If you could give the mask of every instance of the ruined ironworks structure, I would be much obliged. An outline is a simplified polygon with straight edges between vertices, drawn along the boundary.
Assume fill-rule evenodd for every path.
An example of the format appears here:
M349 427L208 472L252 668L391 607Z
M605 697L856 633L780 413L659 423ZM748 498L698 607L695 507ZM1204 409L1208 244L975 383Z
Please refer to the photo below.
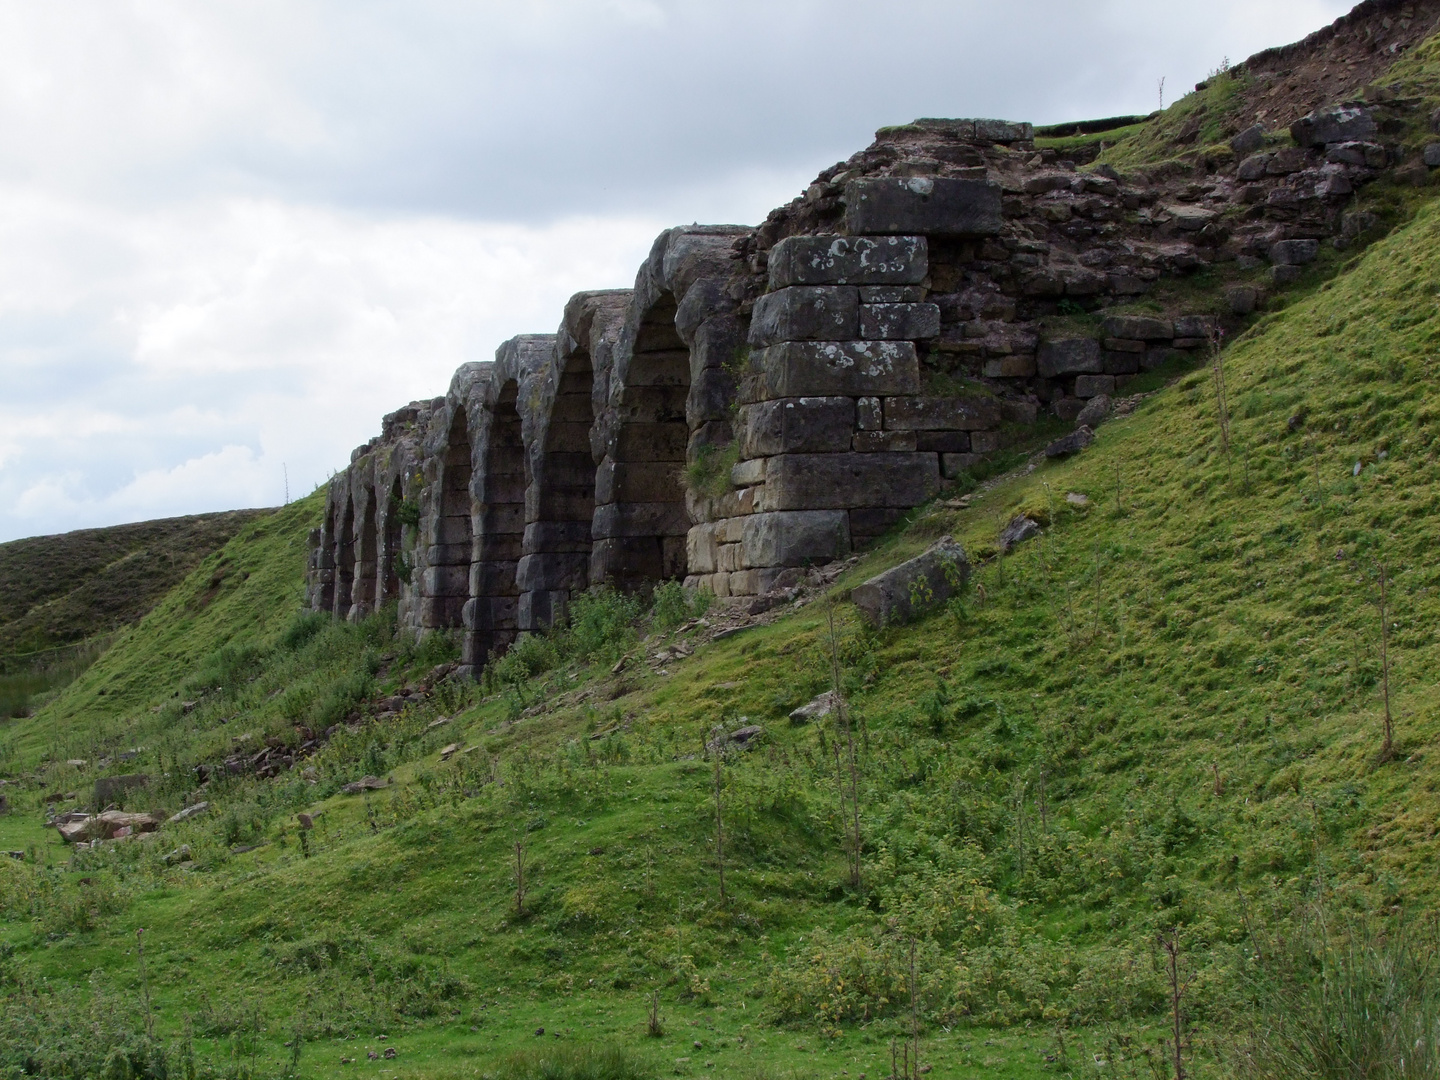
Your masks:
M1095 159L1100 147L1037 151L1031 125L981 120L925 120L880 132L872 147L823 172L803 195L756 227L685 226L661 233L630 289L579 293L568 302L555 334L518 336L500 346L493 362L462 365L445 395L396 410L330 484L323 525L312 534L309 605L353 620L392 600L404 626L459 634L472 671L523 633L554 624L576 592L604 583L631 591L674 578L724 597L754 596L785 585L804 567L844 557L1037 423L1096 423L1131 377L1208 346L1218 325L1241 319L1318 255L1322 243L1345 247L1371 224L1349 208L1355 190L1385 170L1406 169L1406 148L1385 143L1386 106L1318 110L1280 133L1257 126L1152 169L1125 175ZM1185 286L1203 268L1209 291Z

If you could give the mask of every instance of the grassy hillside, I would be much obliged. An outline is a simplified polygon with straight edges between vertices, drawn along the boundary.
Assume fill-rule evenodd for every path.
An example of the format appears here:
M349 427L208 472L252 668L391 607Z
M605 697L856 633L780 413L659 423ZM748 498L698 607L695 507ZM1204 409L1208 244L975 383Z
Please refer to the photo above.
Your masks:
M792 726L785 715L830 684L829 607L813 602L768 625L650 664L642 657L700 630L666 604L627 637L622 603L599 599L576 629L518 651L483 692L443 683L387 720L345 725L384 696L423 684L445 645L400 641L383 615L355 628L297 615L304 536L320 509L313 498L246 527L39 715L4 730L11 817L0 818L0 844L26 853L1 865L5 1066L97 1068L121 1045L142 1066L147 995L168 1059L249 1075L298 1075L480 1076L511 1051L611 1040L664 1074L887 1074L892 1040L909 1032L912 942L924 1060L940 1075L1076 1072L1094 1054L1145 1075L1166 1027L1166 985L1156 935L1178 932L1192 1063L1201 1075L1230 1072L1254 1005L1254 936L1293 930L1322 896L1332 917L1430 911L1436 899L1437 766L1440 480L1437 460L1440 216L1432 206L1335 277L1260 321L1228 350L1223 373L1231 413L1226 453L1212 371L1195 370L1106 427L1081 458L1021 469L988 490L928 506L834 587L838 658L857 724L861 885L848 883L833 722ZM156 778L140 800L170 811L203 797L212 810L148 839L70 855L42 825L42 799L123 767ZM916 626L868 632L843 600L845 588L951 532L980 566L965 594ZM269 781L219 771L200 792L193 767L271 743L280 752L338 723L316 755ZM726 758L717 774L724 817L726 900L720 900L715 838L716 767L700 750L714 724L766 726L762 747ZM1383 759L1378 573L1386 569L1393 753ZM1045 523L1045 534L1000 558L997 530L1021 510ZM388 785L362 796L340 790L366 774ZM664 1035L645 1034L653 992ZM517 906L517 844L527 888Z
M194 568L201 559L221 547L246 524L269 511L239 511L159 520L0 543L0 719L27 712L32 699L66 683L98 656L113 632L140 619Z

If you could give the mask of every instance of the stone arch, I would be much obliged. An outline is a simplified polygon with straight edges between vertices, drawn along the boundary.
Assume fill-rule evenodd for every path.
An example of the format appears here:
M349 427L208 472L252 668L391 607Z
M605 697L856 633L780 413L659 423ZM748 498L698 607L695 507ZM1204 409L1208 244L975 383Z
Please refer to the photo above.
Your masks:
M402 525L400 508L404 498L402 477L396 475L389 491L385 509L379 554L380 567L377 574L380 591L377 595L377 603L399 598L402 581L396 564L402 553Z
M481 469L474 485L478 497L476 559L472 565L465 621L468 633L464 661L476 666L508 647L516 635L518 599L517 568L522 552L525 519L526 459L519 404L519 384L513 377L503 380L493 401L489 403Z
M473 460L469 419L463 400L452 412L443 442L438 480L439 486L422 584L421 625L427 629L460 628L463 624L464 607L469 596L469 583L473 549L473 501L471 491Z
M373 484L362 488L359 494L360 509L357 515L359 523L356 539L356 564L350 618L357 621L373 612L379 604L378 557L379 539L375 490Z
M692 399L692 368L708 369L691 354L697 326L713 308L730 306L721 287L734 257L733 242L748 230L730 226L676 228L661 234L637 276L629 310L617 347L602 434L605 453L598 467L590 581L608 581L623 589L641 589L660 580L683 578L687 572L686 537L694 520L683 481L685 467L705 446L727 444L732 437L728 419L714 419Z
M516 575L520 591L518 615L519 630L542 631L564 617L571 596L589 585L597 463L593 439L598 393L628 306L629 289L579 293L567 305L546 384L546 390L529 449L530 483L526 493L526 520L523 555Z
M333 602L333 612L337 618L347 618L353 599L353 591L355 564L354 535L354 503L347 489L342 495L340 525L335 541L335 576Z

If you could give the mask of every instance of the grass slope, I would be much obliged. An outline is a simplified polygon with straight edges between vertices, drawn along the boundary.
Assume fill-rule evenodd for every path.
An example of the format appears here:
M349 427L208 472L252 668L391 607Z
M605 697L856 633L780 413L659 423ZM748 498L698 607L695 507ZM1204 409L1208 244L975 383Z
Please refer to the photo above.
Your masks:
M1322 893L1342 913L1425 911L1436 903L1437 770L1440 477L1439 339L1440 212L1430 206L1335 277L1261 320L1226 352L1230 452L1223 451L1213 373L1198 369L1104 428L1079 459L1022 470L986 491L926 508L836 586L843 589L952 532L980 565L966 593L918 625L870 633L840 603L837 651L858 724L863 886L846 886L833 725L789 726L785 713L829 685L830 640L823 604L652 667L581 661L558 646L484 698L450 687L392 720L338 732L307 765L270 781L213 779L211 813L142 841L69 856L40 825L42 796L92 777L98 758L133 745L167 811L192 798L193 764L348 716L360 701L414 683L444 653L397 639L383 617L356 628L294 618L312 499L248 527L37 717L9 726L5 745L14 813L0 835L28 857L0 865L9 1058L86 1063L135 1038L148 992L162 1037L237 1075L282 1073L300 1033L299 1075L473 1076L512 1049L609 1038L670 1075L797 1069L808 1075L884 1075L892 1039L908 1031L911 942L925 1028L922 1056L941 1075L1048 1075L1098 1053L1124 1073L1158 1052L1165 995L1155 935L1176 928L1194 980L1187 998L1199 1074L1219 1075L1248 1015L1246 924L1286 928ZM728 903L718 897L713 766L699 750L713 724L764 723L767 742L722 768ZM1387 568L1394 754L1383 762L1378 569ZM1045 522L1044 535L999 558L997 529L1020 511ZM369 773L390 785L366 796L344 795L341 785ZM652 990L667 1034L643 1034ZM530 885L516 910L516 845ZM181 869L163 859L184 842L193 858ZM133 948L144 927L146 982Z

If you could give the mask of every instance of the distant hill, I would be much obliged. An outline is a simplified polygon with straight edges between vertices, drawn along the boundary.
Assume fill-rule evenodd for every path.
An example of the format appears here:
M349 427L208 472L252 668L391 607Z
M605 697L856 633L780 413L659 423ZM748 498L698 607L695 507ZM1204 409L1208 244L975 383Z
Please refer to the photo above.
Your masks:
M55 648L111 631L138 620L206 556L228 542L246 523L274 511L246 510L179 517L23 539L0 544L0 657Z

